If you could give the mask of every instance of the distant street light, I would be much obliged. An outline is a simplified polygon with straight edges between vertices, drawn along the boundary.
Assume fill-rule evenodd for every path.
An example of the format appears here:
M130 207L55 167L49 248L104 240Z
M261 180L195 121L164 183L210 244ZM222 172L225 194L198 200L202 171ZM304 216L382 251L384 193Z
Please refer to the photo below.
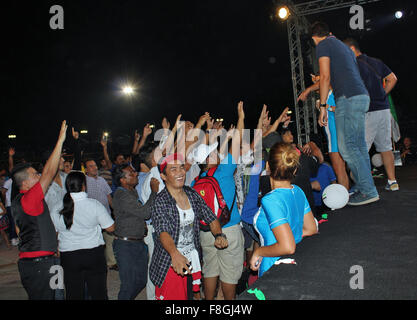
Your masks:
M134 93L134 89L130 86L124 86L122 90L124 94L128 95L132 95Z
M12 139L16 139L17 136L13 134L7 136L9 137L7 138Z
M89 132L86 130L81 130L80 133L82 134L86 134Z

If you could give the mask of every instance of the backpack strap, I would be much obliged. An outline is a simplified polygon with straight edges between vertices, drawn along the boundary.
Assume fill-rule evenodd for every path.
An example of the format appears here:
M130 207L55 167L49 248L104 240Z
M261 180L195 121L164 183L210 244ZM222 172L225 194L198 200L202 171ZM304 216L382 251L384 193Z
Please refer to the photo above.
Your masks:
M214 167L208 170L207 175L207 176L212 177L213 177L218 167L217 165L216 167Z
M216 178L212 177L216 171L218 167L218 166L212 168L207 171L207 175L203 177L201 177L201 173L195 180L196 182L203 178L206 178L206 181L210 181L209 182L212 186L216 194L216 196L219 207L221 207L219 199L223 199L225 204L227 200L225 200L220 188L219 184ZM230 208L230 212L232 212L235 203L236 197L236 189L235 187L235 192L233 200L232 207Z

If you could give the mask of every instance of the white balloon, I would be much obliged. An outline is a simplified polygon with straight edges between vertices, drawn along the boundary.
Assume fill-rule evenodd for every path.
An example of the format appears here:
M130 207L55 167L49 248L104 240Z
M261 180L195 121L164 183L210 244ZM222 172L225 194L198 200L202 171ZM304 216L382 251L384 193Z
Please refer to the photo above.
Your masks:
M322 196L323 203L329 208L333 210L343 208L347 203L349 199L349 195L348 191L343 185L337 184L331 184L324 189Z
M376 167L381 167L383 164L382 158L380 153L377 153L373 155L371 159L372 164Z

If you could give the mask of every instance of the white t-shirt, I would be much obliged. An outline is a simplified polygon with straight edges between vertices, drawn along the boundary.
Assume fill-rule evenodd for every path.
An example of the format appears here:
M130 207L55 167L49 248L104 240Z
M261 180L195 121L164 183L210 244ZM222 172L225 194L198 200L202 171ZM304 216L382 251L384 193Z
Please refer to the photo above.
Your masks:
M201 267L198 253L195 247L194 242L194 226L193 228L194 220L194 212L192 208L185 210L181 209L177 204L177 206L180 216L180 226L179 237L177 247L178 251L184 256L191 262L192 268L191 273L196 273L201 271ZM193 284L200 284L202 280L198 279L198 280L193 281Z
M69 230L66 228L63 217L59 212L62 208L54 208L51 212L51 217L58 235L59 244L58 249L63 252L95 248L104 244L102 233L102 229L108 228L114 224L114 222L104 206L98 201L87 197L87 193L83 192L71 193L71 196L74 202L74 207L73 224Z
M151 190L150 185L151 178L155 178L156 179L160 182L159 184L159 188L158 193L162 191L165 187L164 183L161 177L157 166L150 169L149 173L145 179L141 188L141 194L140 196L144 204L147 202L151 194Z
M11 197L12 183L12 179L10 178L4 183L3 188L6 189L7 189L5 200L5 207L10 207L11 205Z

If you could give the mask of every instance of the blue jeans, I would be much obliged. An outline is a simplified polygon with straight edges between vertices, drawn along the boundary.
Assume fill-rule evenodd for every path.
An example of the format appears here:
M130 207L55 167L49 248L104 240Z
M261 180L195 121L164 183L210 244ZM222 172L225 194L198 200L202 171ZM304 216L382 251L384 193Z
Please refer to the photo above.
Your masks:
M119 275L121 283L118 298L120 300L134 300L139 293L145 288L147 282L148 264L148 250L146 244L142 241L127 241L115 239L113 242L113 249L119 269Z
M340 153L352 172L353 177L355 181L355 186L362 194L373 197L378 195L371 172L370 160L365 139L365 115L369 108L370 99L368 95L359 95L348 98L343 96L336 99L336 108L335 112L336 128L338 139L338 145Z

